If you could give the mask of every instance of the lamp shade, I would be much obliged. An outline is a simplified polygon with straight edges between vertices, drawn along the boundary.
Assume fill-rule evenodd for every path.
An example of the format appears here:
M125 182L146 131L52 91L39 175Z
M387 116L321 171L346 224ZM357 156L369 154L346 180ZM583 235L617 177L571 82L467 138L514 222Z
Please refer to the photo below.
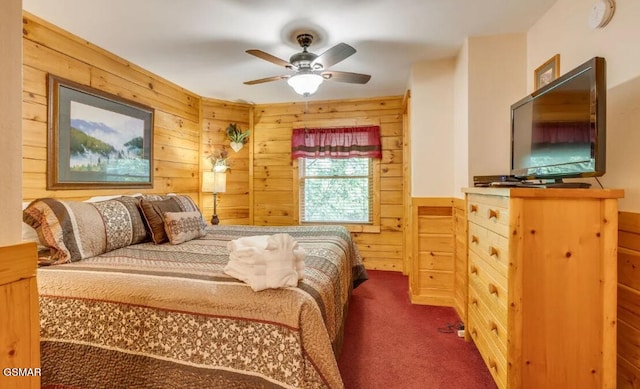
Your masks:
M215 176L213 171L206 171L203 173L202 186L202 192L207 192L212 193L214 184Z
M222 193L226 191L226 172L214 172L214 179L213 192L216 193Z
M319 86L323 81L323 77L321 75L312 73L298 73L288 79L288 83L295 91L297 93L304 96L308 96L314 94L317 90Z
M206 171L203 173L202 188L202 192L217 193L221 193L226 191L226 172L220 172Z

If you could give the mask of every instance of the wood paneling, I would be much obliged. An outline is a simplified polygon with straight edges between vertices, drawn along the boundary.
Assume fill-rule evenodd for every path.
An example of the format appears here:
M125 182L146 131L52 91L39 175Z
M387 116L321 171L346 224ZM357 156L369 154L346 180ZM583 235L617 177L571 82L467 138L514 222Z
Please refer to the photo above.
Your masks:
M10 368L33 369L40 369L40 349L38 296L36 281L37 251L35 243L24 243L17 245L0 247L0 369ZM0 374L0 388L40 388L40 375L15 377Z
M617 361L617 389L640 389L640 213L620 212L619 216L618 261L618 309L617 313L618 327L617 346L618 350Z
M454 215L453 198L412 198L412 220L413 224L412 237L412 266L409 274L410 286L410 295L412 303L435 305L454 306L454 302L456 279L455 231L456 227Z
M91 196L124 193L162 193L171 192L187 194L198 200L199 187L200 155L200 97L94 45L30 14L25 12L23 22L23 200L29 200L41 197L53 197L71 199L83 199ZM113 189L97 190L67 190L47 191L46 186L47 108L47 77L49 73L152 107L154 111L154 188L144 190L135 189L119 190Z
M292 128L299 125L319 126L364 125L375 123L380 125L383 150L383 157L379 164L377 174L380 178L380 193L376 195L380 204L379 231L370 232L366 230L352 233L360 250L366 267L371 269L403 271L405 257L403 227L405 215L404 189L403 142L404 131L403 116L405 107L401 95L374 99L362 99L331 101L315 101L260 105L255 105L253 119L253 173L251 179L255 225L280 225L297 224L297 194L295 168L290 156Z
M253 144L254 135L252 130L247 142L242 149L236 152L231 149L226 133L226 128L232 123L236 123L241 130L251 130L250 116L252 111L252 106L247 104L235 103L212 99L203 99L202 108L201 142L200 149L201 163L200 178L204 169L211 169L211 163L205 158L214 152L224 150L228 153L228 160L231 168L226 173L227 181L226 192L218 194L217 212L221 224L253 224L253 210L251 200L251 174L253 170L251 163L251 154L254 149ZM213 197L211 193L201 193L200 204L206 220L210 220L213 210Z
M454 249L455 262L454 267L455 276L454 307L463 322L467 322L468 292L468 278L467 231L466 204L465 199L453 199L453 210L455 242Z

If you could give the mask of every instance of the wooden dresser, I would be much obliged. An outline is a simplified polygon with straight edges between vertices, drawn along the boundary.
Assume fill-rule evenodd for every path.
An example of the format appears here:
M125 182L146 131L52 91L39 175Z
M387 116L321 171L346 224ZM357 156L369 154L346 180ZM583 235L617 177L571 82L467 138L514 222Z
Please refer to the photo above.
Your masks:
M500 389L616 388L616 332L617 244L618 222L617 199L623 196L623 190L574 189L502 188L465 188L468 220L468 301L467 334L475 343Z
M0 388L7 389L40 388L39 310L36 280L37 260L37 251L35 243L25 243L11 246L0 247Z

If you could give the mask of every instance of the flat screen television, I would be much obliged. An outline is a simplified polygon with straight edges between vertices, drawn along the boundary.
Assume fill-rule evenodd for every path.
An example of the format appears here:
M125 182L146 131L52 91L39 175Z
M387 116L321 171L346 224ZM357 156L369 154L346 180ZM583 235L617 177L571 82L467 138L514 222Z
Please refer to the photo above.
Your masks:
M595 57L515 103L511 107L511 174L523 180L535 180L542 179L561 183L563 178L597 177L605 174L606 166L606 64L604 58Z

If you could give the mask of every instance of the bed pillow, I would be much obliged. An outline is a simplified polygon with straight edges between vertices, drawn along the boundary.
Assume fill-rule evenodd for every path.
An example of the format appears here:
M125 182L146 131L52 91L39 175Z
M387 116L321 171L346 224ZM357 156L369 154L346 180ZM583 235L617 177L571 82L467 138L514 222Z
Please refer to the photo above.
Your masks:
M137 193L135 194L128 194L110 195L98 196L94 196L88 199L84 200L84 202L98 202L116 199L126 196L129 197L139 197L143 196L142 193Z
M182 212L180 205L174 198L168 198L164 200L149 200L143 198L139 201L139 205L151 236L152 241L156 244L160 244L169 241L168 237L165 231L164 220L164 214L167 212Z
M152 240L147 229L145 221L139 206L139 198L130 196L123 196L112 200L122 204L127 210L130 216L131 230L131 240L130 244L134 244L146 242ZM97 207L102 203L111 204L107 201L96 203Z
M172 198L176 200L178 203L182 211L187 212L192 212L196 211L201 213L199 208L195 202L194 202L190 196L184 195L180 195L172 194L167 196L169 197L167 198Z
M74 201L66 201L50 198L37 199L27 206L23 212L23 221L35 229L41 243L50 248L51 255L50 262L54 264L72 262L104 253L119 248L148 239L139 209L127 197L93 203Z
M36 230L28 224L23 221L22 224L22 241L27 242L34 242L37 244L37 248L39 252L47 249L47 247L41 243L38 235ZM26 207L31 203L28 201L26 202L22 202L22 210L26 209Z
M206 235L206 225L199 211L193 211L189 212L166 212L164 215L164 223L165 231L171 244L179 244L191 240L199 238Z

